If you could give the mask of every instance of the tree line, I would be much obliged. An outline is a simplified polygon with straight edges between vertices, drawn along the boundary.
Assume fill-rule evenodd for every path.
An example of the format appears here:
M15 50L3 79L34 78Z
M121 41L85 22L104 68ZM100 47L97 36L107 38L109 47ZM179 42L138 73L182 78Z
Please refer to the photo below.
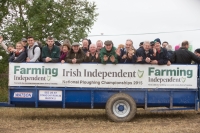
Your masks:
M90 31L92 26L96 20L99 13L95 13L97 8L94 2L89 2L86 0L27 0L1 0L0 7L0 32L4 37L5 40L9 40L10 42L15 43L25 37L30 36L28 35L34 36L37 40L42 41L48 36L52 36L59 40L68 39L73 42L76 41L81 41L79 40L86 37Z

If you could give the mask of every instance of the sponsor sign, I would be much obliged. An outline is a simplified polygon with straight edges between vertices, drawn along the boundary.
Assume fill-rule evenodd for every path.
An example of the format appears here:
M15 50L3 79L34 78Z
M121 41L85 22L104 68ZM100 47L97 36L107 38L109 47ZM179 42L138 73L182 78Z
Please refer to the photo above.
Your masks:
M197 89L197 65L173 65L169 66L165 65L157 65L135 64L105 64L107 65L99 64L73 64L47 63L26 63L26 65L23 63L9 63L9 86L41 86L64 87L74 87L107 88L166 88Z
M32 98L32 92L14 92L14 96L12 97L17 98Z
M39 100L44 101L62 101L62 91L47 90L39 90Z

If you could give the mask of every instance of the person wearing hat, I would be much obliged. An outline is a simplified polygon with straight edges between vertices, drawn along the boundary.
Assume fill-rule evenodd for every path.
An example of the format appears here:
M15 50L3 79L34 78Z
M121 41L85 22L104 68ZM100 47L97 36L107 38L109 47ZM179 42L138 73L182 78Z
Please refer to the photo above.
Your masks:
M144 48L143 47L144 42L140 42L139 47L137 50L140 49Z
M27 49L27 39L26 38L22 38L21 41L25 49L26 47Z
M152 59L150 63L153 64L163 65L165 64L169 65L171 64L168 58L168 54L167 49L163 48L159 45L161 45L161 42L159 38L157 38L153 41L155 42L153 50L153 55Z
M153 49L155 44L155 42L153 41L150 42L151 49Z
M72 47L68 54L67 55L66 60L65 58L65 62L70 63L77 64L75 63L80 63L84 62L85 57L85 53L80 49L80 44L78 42L74 42L73 44L72 42Z
M54 38L52 37L48 37L46 41L47 42L47 46L44 46L42 49L42 61L47 63L48 62L50 63L55 62L59 62L60 60L60 48L54 45Z
M199 48L195 50L195 55L199 57L200 57L200 48Z
M193 61L197 63L200 63L200 57L196 56L195 54L188 50L189 46L189 42L187 41L183 41L180 48L178 50L174 51L173 56L172 54L171 61L172 63L183 64L191 64L192 60Z
M118 63L117 56L116 51L115 53L116 49L113 45L113 42L110 40L108 40L104 42L104 46L105 45L101 50L100 53L101 63L105 64L108 63L116 63L114 64Z

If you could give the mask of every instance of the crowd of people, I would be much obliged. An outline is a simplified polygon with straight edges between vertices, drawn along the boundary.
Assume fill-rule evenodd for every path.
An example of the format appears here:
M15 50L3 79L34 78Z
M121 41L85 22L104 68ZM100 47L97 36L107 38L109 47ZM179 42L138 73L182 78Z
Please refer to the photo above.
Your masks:
M125 42L125 45L121 44L116 48L111 40L106 40L104 43L100 40L97 41L96 44L92 43L87 39L82 39L82 46L79 42L74 42L71 44L69 40L65 40L62 44L58 41L54 41L54 37L47 37L45 46L43 46L31 36L29 36L16 43L15 47L12 45L5 45L3 42L3 37L0 37L0 44L9 54L9 62L42 62L49 63L47 62L54 63L58 62L65 63L84 63L82 62L89 63L91 62L96 63L100 63L104 64L111 63L117 64L118 63L133 63L148 64L169 65L173 63L180 64L200 64L200 49L196 49L194 53L188 50L189 46L189 41L183 41L180 48L178 50L172 51L172 47L166 41L162 43L160 39L158 38L151 42L147 41L141 42L138 49L135 49L132 40L128 38Z

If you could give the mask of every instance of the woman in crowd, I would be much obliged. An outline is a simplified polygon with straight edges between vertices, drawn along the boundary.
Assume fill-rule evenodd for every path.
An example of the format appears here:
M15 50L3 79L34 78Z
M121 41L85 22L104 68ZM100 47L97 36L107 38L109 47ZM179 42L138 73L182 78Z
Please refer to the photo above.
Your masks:
M10 56L9 61L10 62L25 62L26 60L27 55L26 57L26 51L23 46L22 42L17 42L16 45L16 49L12 55Z
M61 63L64 63L65 61L65 59L67 55L71 48L70 44L66 43L62 45L62 51L61 49L60 59Z

